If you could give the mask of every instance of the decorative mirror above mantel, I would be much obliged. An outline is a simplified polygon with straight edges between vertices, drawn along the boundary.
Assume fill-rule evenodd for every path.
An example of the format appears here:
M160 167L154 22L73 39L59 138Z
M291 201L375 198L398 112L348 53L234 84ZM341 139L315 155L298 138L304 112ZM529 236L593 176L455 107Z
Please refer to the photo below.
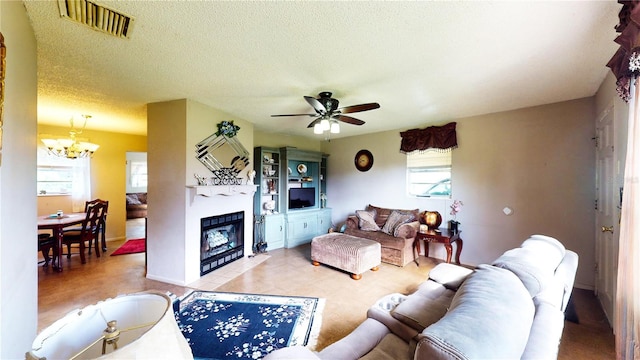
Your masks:
M249 153L235 136L240 127L233 125L233 121L224 121L218 125L218 131L200 142L196 146L197 159L214 174L211 185L241 185L243 180L240 174L247 169L249 163Z

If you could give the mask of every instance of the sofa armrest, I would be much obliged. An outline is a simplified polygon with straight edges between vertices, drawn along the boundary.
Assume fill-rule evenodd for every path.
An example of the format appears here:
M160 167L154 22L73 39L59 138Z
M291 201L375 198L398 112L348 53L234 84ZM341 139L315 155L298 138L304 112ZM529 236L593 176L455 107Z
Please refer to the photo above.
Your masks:
M412 222L403 224L399 227L398 228L397 235L396 237L407 239L414 239L419 229L420 224L419 221L414 221Z
M562 304L560 310L565 311L571 294L572 292L576 274L579 260L578 254L570 250L567 250L565 256L560 264L555 271L554 278L558 281L562 282L564 286L564 292L562 298Z
M383 324L388 328L390 332L394 334L408 343L415 337L420 333L417 330L400 321L393 317L389 311L386 311L374 306L370 308L367 312L367 318L375 320Z
M347 229L359 229L359 221L357 216L355 215L349 215L345 223Z
M340 340L328 346L318 353L319 358L326 360L345 359L359 359L368 353L379 344L386 335L389 334L389 329L383 324L372 318L368 318L363 322L359 326L346 336Z

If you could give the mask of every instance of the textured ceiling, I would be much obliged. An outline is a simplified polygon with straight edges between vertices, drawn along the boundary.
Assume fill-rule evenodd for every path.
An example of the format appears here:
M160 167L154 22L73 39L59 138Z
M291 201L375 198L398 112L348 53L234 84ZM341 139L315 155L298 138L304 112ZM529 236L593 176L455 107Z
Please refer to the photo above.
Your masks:
M378 101L382 108L352 115L367 122L361 126L343 124L340 137L401 128L422 127L458 118L593 96L607 73L605 65L617 48L613 41L620 5L613 1L546 1L390 2L263 1L258 2L160 1L103 1L99 2L136 18L129 40L116 38L59 17L58 1L23 1L32 22L38 46L38 123L66 126L72 113L85 113L93 116L86 128L146 135L146 103L188 98L232 114L229 119L212 119L212 131L219 121L239 118L252 122L257 129L318 138L307 126L312 117L271 118L270 114L313 113L303 96L316 96L321 91L332 91L342 106Z

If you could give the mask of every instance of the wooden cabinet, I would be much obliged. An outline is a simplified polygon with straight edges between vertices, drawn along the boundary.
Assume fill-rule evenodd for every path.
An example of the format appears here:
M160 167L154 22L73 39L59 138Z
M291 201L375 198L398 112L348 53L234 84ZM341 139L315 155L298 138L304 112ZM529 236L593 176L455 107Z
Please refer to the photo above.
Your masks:
M299 212L287 214L287 220L286 218L287 228L285 247L287 248L291 248L310 242L312 238L318 234L318 220L317 211L313 210L303 212Z
M264 219L260 222L262 231L269 250L277 249L282 247L291 248L310 242L312 238L321 234L327 233L331 225L331 209L325 207L327 171L327 155L313 151L301 150L291 147L274 148L262 147L255 147L254 152L254 161L257 165L255 182L259 186L254 199L254 217Z
M258 147L254 149L254 157L256 176L254 180L258 188L254 198L254 213L256 216L260 215L271 214L280 212L280 204L281 178L282 172L280 160L280 150L276 148Z
M267 250L273 250L284 247L285 237L285 226L284 215L280 214L273 214L264 216L264 228L265 240L267 243Z
M332 209L325 208L324 209L318 210L317 213L318 234L327 233L328 233L330 228L332 227L331 210Z

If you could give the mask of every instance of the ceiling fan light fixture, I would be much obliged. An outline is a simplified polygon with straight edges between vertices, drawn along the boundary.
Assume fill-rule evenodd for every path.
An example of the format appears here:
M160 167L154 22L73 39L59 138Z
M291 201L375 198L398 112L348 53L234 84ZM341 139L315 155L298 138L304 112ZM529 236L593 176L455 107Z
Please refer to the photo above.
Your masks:
M320 92L317 99L310 96L303 97L310 106L315 110L315 114L305 113L307 114L290 114L270 115L273 117L298 116L310 116L315 118L307 125L307 129L313 127L315 134L322 134L325 132L332 134L340 134L340 126L339 121L353 125L362 125L366 123L361 120L344 114L349 114L358 112L367 111L380 108L379 103L366 103L338 108L339 101L331 97L332 92Z
M330 130L331 133L336 134L340 133L340 126L338 122L336 121L335 121L331 123Z
M320 125L323 131L330 130L331 125L328 119L325 118L321 120Z

